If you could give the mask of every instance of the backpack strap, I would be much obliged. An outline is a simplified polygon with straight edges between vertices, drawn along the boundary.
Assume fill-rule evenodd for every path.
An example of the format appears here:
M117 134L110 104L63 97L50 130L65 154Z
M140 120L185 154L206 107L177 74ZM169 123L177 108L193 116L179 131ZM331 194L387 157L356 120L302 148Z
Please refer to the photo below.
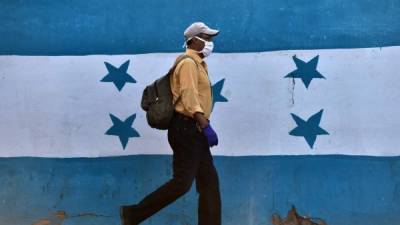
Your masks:
M168 73L170 77L171 76L172 76L178 64L185 59L188 58L192 59L196 65L197 69L199 69L198 67L198 63L193 59L194 58L190 56L185 54L183 54L179 56L178 57L176 61L169 71ZM181 98L181 96L178 96L178 97L174 104L173 102L174 107L175 107L177 103L178 103Z

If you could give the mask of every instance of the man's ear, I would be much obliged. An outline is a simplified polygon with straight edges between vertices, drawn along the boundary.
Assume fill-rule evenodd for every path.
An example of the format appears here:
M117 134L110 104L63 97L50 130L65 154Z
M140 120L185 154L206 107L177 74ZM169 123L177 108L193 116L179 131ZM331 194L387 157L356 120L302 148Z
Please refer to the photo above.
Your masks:
M195 40L194 41L196 42L194 42L197 47L198 45L198 47L200 51L204 46L206 44L202 41L196 38L194 38Z
M196 50L196 49L198 45L198 43L196 39L194 38L193 38L186 44L191 47L191 48Z
M197 44L199 40L197 38L193 37L191 40L193 44Z

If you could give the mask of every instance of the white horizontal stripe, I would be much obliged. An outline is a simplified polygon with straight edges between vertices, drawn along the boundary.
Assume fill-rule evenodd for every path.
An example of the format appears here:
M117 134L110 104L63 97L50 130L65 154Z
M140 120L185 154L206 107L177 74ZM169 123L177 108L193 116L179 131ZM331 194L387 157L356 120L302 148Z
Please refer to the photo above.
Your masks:
M210 75L213 83L225 78L225 84L221 94L230 100L226 103L216 103L211 122L220 137L219 145L211 149L214 155L263 155L320 154L375 155L381 156L399 155L400 134L400 91L398 82L400 47L385 47L387 48L283 51L256 53L214 54L207 59ZM0 156L89 157L140 154L172 154L164 131L153 130L147 125L144 113L140 107L141 94L145 86L166 72L177 54L145 54L141 55L114 55L34 57L30 56L0 56ZM308 146L304 138L288 135L296 125L290 113L306 119L324 108L320 126L331 134L317 136L313 150ZM306 62L319 54L318 71L327 79L313 79L307 90L299 78L294 80L282 77L297 68L292 60L293 55ZM103 134L112 126L109 112L123 120L136 112L137 116L133 126L142 137L130 139L124 151L118 137ZM138 83L127 83L119 93L112 83L99 82L107 73L104 61L118 67L127 60L131 60L128 71Z

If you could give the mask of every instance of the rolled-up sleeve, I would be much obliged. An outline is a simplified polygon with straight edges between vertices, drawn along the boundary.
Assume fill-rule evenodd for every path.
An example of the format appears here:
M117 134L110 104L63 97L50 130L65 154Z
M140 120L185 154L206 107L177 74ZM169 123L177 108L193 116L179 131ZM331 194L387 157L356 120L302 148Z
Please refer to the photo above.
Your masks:
M178 77L180 89L180 94L182 103L185 109L193 115L197 112L204 113L204 111L201 106L198 95L199 95L198 86L198 76L199 76L197 67L194 61L190 59L184 59L178 71Z

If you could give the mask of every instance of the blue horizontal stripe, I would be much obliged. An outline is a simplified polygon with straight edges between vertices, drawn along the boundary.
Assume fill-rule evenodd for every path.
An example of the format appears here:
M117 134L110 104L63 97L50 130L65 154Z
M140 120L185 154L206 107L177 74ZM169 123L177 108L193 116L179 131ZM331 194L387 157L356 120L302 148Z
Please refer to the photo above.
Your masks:
M396 0L383 0L379 1L361 0L350 1L342 0L326 0L316 1L312 0L290 1L273 0L267 1L226 1L217 1L207 0L199 2L174 0L168 1L154 1L124 0L116 1L94 0L62 0L58 1L46 0L31 0L11 1L1 1L0 9L1 33L0 55L75 55L98 54L131 54L157 52L177 52L182 50L183 31L190 23L200 20L221 31L216 43L216 52L256 52L274 50L376 47L400 45L400 2Z
M236 157L216 156L214 160L219 176L223 209L223 224L237 225L250 224L270 224L270 217L274 212L284 216L293 203L301 214L324 218L329 225L393 225L400 220L400 162L400 157L366 157L333 155L331 156L252 156ZM0 217L4 224L31 224L41 218L46 218L58 210L65 211L67 216L63 224L100 225L119 224L118 206L122 204L131 204L138 201L143 197L168 180L171 176L171 155L137 155L133 156L97 158L67 158L63 159L47 158L0 158L0 200ZM197 213L197 196L194 183L190 191L171 205L165 208L149 220L147 224L163 224L168 225L195 224Z

